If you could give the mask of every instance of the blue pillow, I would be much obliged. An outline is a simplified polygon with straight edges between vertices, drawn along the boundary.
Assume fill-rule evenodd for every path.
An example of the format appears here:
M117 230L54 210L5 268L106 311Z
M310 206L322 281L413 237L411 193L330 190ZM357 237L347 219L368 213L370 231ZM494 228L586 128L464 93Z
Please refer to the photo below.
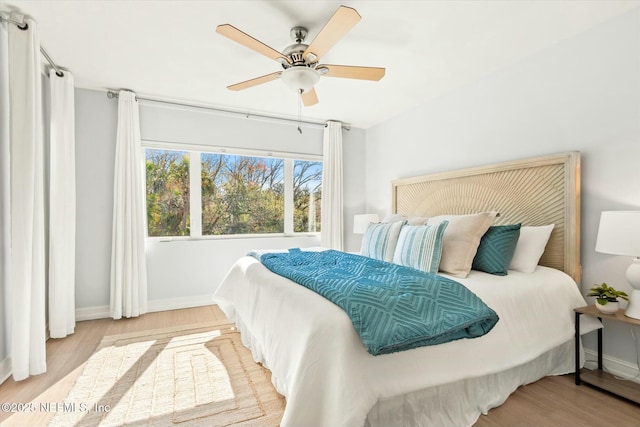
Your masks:
M391 223L370 223L366 230L362 241L361 250L361 255L383 261L391 262L393 258L394 252L402 226L404 225L406 221L399 221Z
M395 250L393 258L394 263L409 267L429 273L437 273L442 253L442 245L444 232L448 224L448 221L442 221L441 223L433 225L410 226L406 225L402 227Z
M507 271L514 254L520 233L521 224L515 224L513 225L491 226L482 237L472 264L472 269L496 275L507 275Z

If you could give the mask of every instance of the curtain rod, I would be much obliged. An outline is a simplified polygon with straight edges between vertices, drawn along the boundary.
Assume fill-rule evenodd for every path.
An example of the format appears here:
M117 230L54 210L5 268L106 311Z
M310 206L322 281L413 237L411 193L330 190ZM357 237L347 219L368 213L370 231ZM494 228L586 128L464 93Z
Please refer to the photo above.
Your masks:
M310 125L326 127L328 125L324 122L314 121L300 121L283 117L273 116L264 114L252 113L246 113L239 111L229 110L215 107L198 105L184 103L172 101L159 100L150 98L141 97L136 94L136 99L139 100L155 102L176 105L194 108L198 108L243 116L247 118L253 117L274 120L278 120L305 124ZM107 90L107 97L110 99L118 98L118 92L114 90ZM351 124L343 123L341 127L349 132L351 129Z
M47 61L52 67L55 71L57 76L61 77L65 76L63 72L56 64L48 54L44 48L41 43L40 47L40 51ZM20 30L24 31L29 28L28 23L15 20L4 16L0 13L0 19L12 24L16 25Z

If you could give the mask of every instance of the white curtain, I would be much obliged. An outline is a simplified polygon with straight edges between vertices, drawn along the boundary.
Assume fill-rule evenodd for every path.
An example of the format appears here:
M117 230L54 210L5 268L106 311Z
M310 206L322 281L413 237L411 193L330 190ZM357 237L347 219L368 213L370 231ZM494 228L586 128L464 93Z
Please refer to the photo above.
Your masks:
M329 121L325 127L323 143L323 166L322 189L321 212L321 242L322 246L338 250L343 250L343 176L342 143L342 123L337 121Z
M50 206L49 225L49 329L51 338L62 338L74 332L75 324L75 236L76 202L75 157L74 84L72 73L65 71L59 77L53 68L49 72L50 82L50 164L49 187Z
M110 316L117 320L123 317L134 317L147 312L147 280L145 254L145 196L143 176L142 150L140 139L139 114L138 103L133 92L119 91L116 151L114 181L114 197L112 243Z
M9 293L10 273L10 188L9 183L10 179L9 146L9 119L8 40L8 23L0 19L0 384L11 375L9 350L10 328L11 320L9 315L10 311Z
M13 24L9 26L10 165L10 219L11 239L10 282L12 321L11 344L12 377L17 381L46 371L45 336L45 236L44 213L44 172L41 75L40 42L36 24L32 19L25 19L29 29L23 31Z

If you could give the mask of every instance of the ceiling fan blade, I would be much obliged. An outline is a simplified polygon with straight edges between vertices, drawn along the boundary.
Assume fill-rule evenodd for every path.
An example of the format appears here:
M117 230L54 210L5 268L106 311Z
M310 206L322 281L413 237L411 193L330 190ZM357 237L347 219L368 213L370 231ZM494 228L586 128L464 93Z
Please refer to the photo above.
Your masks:
M323 64L317 68L326 67L329 71L323 76L334 77L366 80L379 81L385 74L385 68L375 67L349 66Z
M230 90L237 91L243 90L248 88L274 80L278 78L282 72L280 71L273 73L269 74L259 77L242 82L228 86L227 88Z
M311 60L316 61L334 46L336 42L344 36L361 18L357 11L352 8L344 6L340 6L331 18L325 25L305 51L302 56L306 59L310 53L316 57Z
M223 24L216 27L216 32L240 44L261 54L279 62L285 61L290 63L289 59L281 53L263 43L229 24Z
M302 99L304 105L308 107L316 104L319 102L315 88L311 88L311 89L305 92L301 95Z

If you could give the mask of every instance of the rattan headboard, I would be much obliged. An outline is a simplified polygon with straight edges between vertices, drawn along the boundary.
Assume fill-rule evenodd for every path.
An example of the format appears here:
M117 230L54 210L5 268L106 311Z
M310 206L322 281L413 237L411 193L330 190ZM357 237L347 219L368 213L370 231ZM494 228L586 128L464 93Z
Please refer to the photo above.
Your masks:
M495 224L510 224L520 222L524 225L537 225L556 224L539 264L565 271L579 283L581 273L580 256L580 152L569 152L560 154L514 161L492 165L395 180L392 183L392 212L404 215L430 217L443 214L466 214L487 211L496 211L500 213Z

